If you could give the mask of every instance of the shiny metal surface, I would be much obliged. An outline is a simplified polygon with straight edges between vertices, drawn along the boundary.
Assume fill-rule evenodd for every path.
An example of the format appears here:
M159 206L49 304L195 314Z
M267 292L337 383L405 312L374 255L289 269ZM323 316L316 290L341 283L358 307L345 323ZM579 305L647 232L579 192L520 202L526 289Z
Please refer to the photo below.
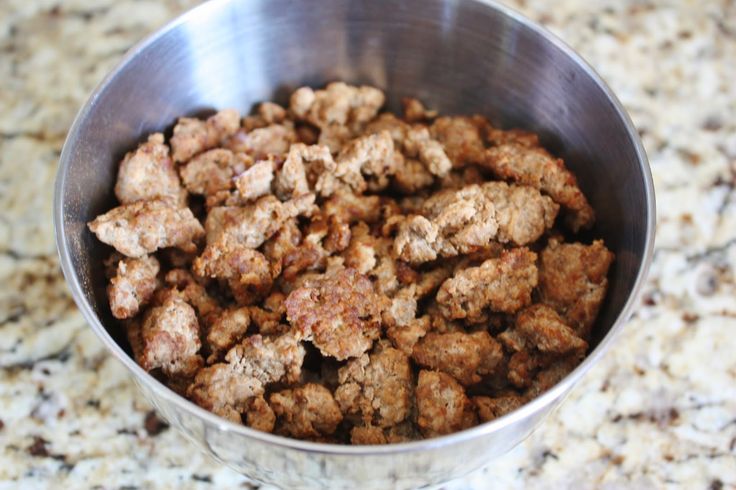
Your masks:
M509 10L484 0L213 0L180 17L131 50L118 67L100 85L78 115L63 150L56 183L55 226L62 267L76 301L91 326L114 355L124 363L150 401L170 423L215 457L253 479L286 487L404 488L436 483L470 472L519 443L556 405L608 347L630 312L651 260L655 216L653 186L645 154L631 122L609 89L577 55L546 31ZM118 160L147 133L171 127L178 115L202 113L220 107L236 107L246 112L258 100L283 100L288 91L302 84L320 85L336 79L373 84L386 89L393 110L401 96L416 95L443 113L481 112L502 126L519 126L540 132L546 145L566 159L598 213L596 232L618 256L611 271L610 292L597 324L592 353L573 373L544 395L507 416L466 431L436 439L398 445L351 447L297 441L259 432L224 421L176 395L147 374L129 357L107 306L101 262L104 249L87 230L84 223L113 206L112 190Z

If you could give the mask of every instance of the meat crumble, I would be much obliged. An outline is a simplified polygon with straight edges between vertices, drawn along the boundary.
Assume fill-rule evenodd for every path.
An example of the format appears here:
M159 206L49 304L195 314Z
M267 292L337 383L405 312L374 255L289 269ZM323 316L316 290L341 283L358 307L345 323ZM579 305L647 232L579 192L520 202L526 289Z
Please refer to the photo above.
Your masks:
M146 370L195 403L232 422L257 430L312 441L351 444L387 444L445 435L502 417L552 387L584 359L608 286L608 271L615 257L600 239L584 243L578 231L594 227L595 215L574 174L529 131L496 129L484 116L441 115L416 98L403 98L403 116L381 111L387 97L378 88L334 82L319 90L303 86L292 93L286 106L264 101L251 116L226 108L205 119L178 118L168 142L163 133L154 133L121 160L114 190L118 205L87 224L100 241L114 249L104 264L110 311L126 330L134 359Z

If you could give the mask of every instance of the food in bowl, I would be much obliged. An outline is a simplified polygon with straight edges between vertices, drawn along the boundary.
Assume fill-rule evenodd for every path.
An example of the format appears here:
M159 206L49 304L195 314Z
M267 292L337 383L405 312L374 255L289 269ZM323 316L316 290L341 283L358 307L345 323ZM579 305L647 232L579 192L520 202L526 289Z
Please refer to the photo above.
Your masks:
M563 162L545 150L534 133L494 128L484 116L440 116L416 99L405 99L403 118L381 110L385 95L377 88L335 82L318 91L304 86L291 95L288 109L267 101L242 120L236 110L225 109L206 119L180 117L168 142L161 133L154 134L121 161L114 193L120 205L88 223L92 233L116 250L105 263L111 312L125 326L135 361L171 388L218 415L259 430L315 441L360 444L385 444L449 434L504 415L544 392L580 363L587 350L592 327L607 290L607 273L614 256L599 239L587 245L574 240L577 233L594 225L594 211Z

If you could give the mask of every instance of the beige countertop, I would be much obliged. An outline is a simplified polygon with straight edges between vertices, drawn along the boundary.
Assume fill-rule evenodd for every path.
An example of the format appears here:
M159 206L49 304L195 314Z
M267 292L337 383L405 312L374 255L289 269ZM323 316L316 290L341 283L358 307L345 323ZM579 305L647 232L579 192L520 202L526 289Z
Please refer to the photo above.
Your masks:
M628 109L643 138L651 163L657 194L658 218L656 254L642 303L613 348L574 390L562 407L524 443L484 469L446 488L736 488L736 163L736 3L727 0L698 2L668 0L586 1L515 0L507 2L548 27L579 51L606 79ZM122 366L108 355L75 308L59 270L52 236L51 207L54 172L67 128L89 92L135 42L195 2L191 0L54 1L3 0L0 4L0 299L0 488L202 488L251 487L243 478L207 458L154 416Z

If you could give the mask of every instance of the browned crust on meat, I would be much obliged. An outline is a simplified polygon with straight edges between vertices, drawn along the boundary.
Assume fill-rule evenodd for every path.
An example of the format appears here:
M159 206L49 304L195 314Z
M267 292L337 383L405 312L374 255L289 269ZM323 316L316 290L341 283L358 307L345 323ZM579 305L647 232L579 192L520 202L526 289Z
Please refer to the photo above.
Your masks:
M511 393L494 397L481 396L473 397L472 400L477 410L480 422L486 422L491 421L515 410L523 405L524 399L519 395Z
M213 148L219 144L226 138L236 132L240 125L239 113L233 109L226 109L219 112L205 120L184 117L180 118L174 128L170 142L172 149L172 156L175 162L186 162L198 153Z
M335 398L345 416L356 415L364 424L385 427L396 425L408 417L413 403L413 377L409 359L403 352L386 345L381 345L371 355L365 354L358 358L352 359L339 370L338 376L340 384L335 393Z
M129 257L139 258L165 247L177 247L187 252L196 251L196 242L204 235L204 230L189 208L180 208L168 200L156 199L145 201L138 201L117 207L98 217L88 224L89 229L103 242L114 247L118 252Z
M506 250L498 259L489 259L477 267L469 267L459 272L443 283L437 295L437 301L444 316L449 319L477 318L482 316L487 308L494 312L513 313L531 303L531 291L537 286L538 278L536 263L537 255L526 248Z
M585 351L587 347L587 342L576 335L574 330L565 324L560 316L550 307L540 304L535 304L521 311L517 316L515 326L517 331L528 339L529 343L541 351L559 354L565 354L576 351Z
M431 261L441 257L452 257L473 252L491 245L494 241L524 245L534 242L548 229L552 227L559 207L549 198L530 187L509 185L501 182L490 182L482 185L471 185L458 190L440 191L425 201L421 209L422 215L411 215L400 223L394 246L394 254L403 260L415 264Z
M139 310L150 301L157 286L157 277L160 267L158 260L154 257L148 256L139 259L133 258L123 258L117 264L115 276L111 278L107 290L111 310L114 317L120 319L130 318L138 314Z
M160 306L154 307L147 311L143 318L140 331L142 348L137 362L148 371L159 368L168 376L181 376L186 377L194 374L203 362L198 353L201 346L199 335L199 326L194 309L188 304L178 297L172 295Z
M614 256L599 239L587 246L579 243L561 243L556 240L551 240L547 247L540 253L540 294L543 302L555 309L575 331L581 338L587 338L606 294L608 283L607 275Z
M277 417L277 425L276 432L288 436L307 439L318 439L333 434L343 417L338 405L329 390L318 384L308 383L303 386L285 390L272 394L269 400L272 408Z
M333 273L328 273L309 281L303 286L290 293L286 301L287 318L302 337L311 340L323 354L341 360L358 356L369 349L380 332L380 305L379 300L369 279L354 269L349 268Z
M483 376L491 373L503 357L501 345L497 342L485 331L472 333L454 332L441 334L432 332L427 334L414 346L412 357L420 366L441 371L451 375L462 384L467 386L480 382Z
M477 417L470 399L466 396L464 388L451 376L442 372L422 370L419 374L416 395L418 415L417 424L424 437L432 437L447 434L473 426L477 423Z
M160 133L154 133L134 151L127 154L120 164L114 191L118 201L122 204L129 204L137 201L163 198L182 204L186 202L186 193L182 188L180 181L169 153L169 148L164 143L164 136Z
M485 156L485 165L493 171L498 177L536 188L548 195L557 203L564 207L570 214L567 221L571 229L576 232L581 228L590 228L595 220L594 212L578 185L575 177L565 166L563 160L553 157L544 149L538 146L529 146L530 141L517 142L509 141L487 149Z

